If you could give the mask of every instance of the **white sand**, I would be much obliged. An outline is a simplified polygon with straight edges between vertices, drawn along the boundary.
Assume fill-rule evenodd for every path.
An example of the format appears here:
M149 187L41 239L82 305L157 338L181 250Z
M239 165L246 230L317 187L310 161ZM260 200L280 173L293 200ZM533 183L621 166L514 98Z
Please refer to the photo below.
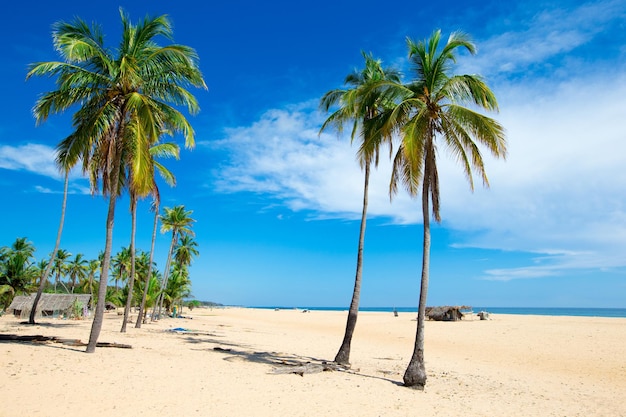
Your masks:
M126 334L119 333L122 317L108 312L99 341L131 344L134 349L98 348L95 354L84 354L84 349L56 343L43 344L0 342L0 416L363 416L626 416L626 319L497 315L491 321L426 322L426 358L429 378L424 392L401 387L402 375L412 352L416 324L414 314L360 313L352 348L350 372L323 372L300 375L271 373L281 361L331 361L340 345L347 312L308 312L228 308L185 312L194 319L167 319L135 329L130 323ZM0 318L0 333L88 339L91 322L45 319L36 327L20 325L19 320L7 315ZM199 334L176 334L165 330L178 326L192 330Z

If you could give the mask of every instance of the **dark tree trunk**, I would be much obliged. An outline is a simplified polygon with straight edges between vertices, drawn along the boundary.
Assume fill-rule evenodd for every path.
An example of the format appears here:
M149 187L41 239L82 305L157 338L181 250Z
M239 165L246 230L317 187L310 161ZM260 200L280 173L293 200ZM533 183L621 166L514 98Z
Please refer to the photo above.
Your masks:
M101 274L98 290L98 299L95 311L88 344L86 350L87 354L95 352L97 342L103 323L104 312L106 303L106 296L108 285L108 273L110 264L114 222L116 201L118 196L119 178L119 174L121 163L121 146L116 143L115 157L109 187L109 204L106 223L106 227L105 248L103 258ZM117 136L121 141L121 127L117 132Z
M128 295L124 313L124 320L120 332L126 332L126 327L131 306L132 306L133 291L135 274L135 264L136 260L135 245L136 221L136 208L137 204L136 197L131 191L131 215L132 219L131 234L130 251L131 261L130 276L128 282Z
M364 190L362 216L361 220L357 256L357 260L355 280L352 298L348 314L346 328L343 340L339 350L334 360L337 364L349 365L349 361L352 337L356 326L359 306L362 277L362 268L364 241L365 236L367 212L368 200L368 189L370 169L370 165L368 162L365 166L365 171Z
M69 171L66 170L64 184L64 193L62 203L62 207L61 216L54 249L51 255L51 258L40 279L40 284L32 306L29 318L29 324L36 324L35 321L36 310L46 283L49 274L55 261L57 252L59 248L63 229L67 198L68 183Z
M421 390L425 387L427 376L425 368L424 355L424 334L425 312L427 296L429 276L430 239L429 194L429 185L430 177L428 174L428 169L425 169L423 182L422 199L423 223L423 255L421 281L418 310L417 327L414 350L410 361L403 377L405 386Z
M155 207L155 213L153 229L149 262L142 299L137 319L135 326L137 328L141 328L141 324L143 319L145 308L149 284L151 276L154 251L158 223L159 209L158 203Z

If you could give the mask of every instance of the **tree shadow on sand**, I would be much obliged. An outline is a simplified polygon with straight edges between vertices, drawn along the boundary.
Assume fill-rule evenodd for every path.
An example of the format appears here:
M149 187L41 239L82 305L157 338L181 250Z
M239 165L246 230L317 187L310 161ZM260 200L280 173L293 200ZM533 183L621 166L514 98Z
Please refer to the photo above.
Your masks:
M198 334L188 335L183 339L188 343L199 345L214 345L205 348L193 349L202 351L213 352L224 356L223 360L230 362L243 361L271 366L270 374L293 374L301 376L308 374L337 371L367 378L382 380L397 385L403 385L399 382L382 376L363 373L358 369L352 369L328 360L307 356L278 352L256 351L250 346L224 340L217 335L208 333L203 335Z

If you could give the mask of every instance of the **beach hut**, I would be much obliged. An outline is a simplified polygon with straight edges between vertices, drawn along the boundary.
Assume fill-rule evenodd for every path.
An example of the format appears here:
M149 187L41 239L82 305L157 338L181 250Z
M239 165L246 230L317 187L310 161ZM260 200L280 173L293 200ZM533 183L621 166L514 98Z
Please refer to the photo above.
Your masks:
M467 306L440 306L436 307L426 307L425 314L428 320L443 321L458 321L463 319L464 315L463 311L471 311L471 307Z
M73 310L78 306L84 307L88 305L91 295L87 294L51 294L43 293L38 303L36 317L58 317L63 315L69 317ZM28 295L16 296L13 300L8 310L13 312L14 315L23 318L29 317L34 301L36 293Z

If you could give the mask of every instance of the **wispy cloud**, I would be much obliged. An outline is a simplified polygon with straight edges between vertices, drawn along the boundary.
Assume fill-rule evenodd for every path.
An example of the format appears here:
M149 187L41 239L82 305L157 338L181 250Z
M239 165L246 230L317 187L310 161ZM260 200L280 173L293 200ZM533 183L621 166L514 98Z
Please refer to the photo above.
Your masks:
M19 146L12 146L4 145L0 146L0 168L12 170L23 170L54 178L59 179L62 175L54 163L55 157L55 153L54 149L44 145L36 144L28 144Z
M444 226L456 231L459 237L458 246L538 253L535 264L515 268L485 270L485 279L504 280L555 276L568 271L626 267L626 169L626 129L623 99L626 95L626 79L617 63L610 69L604 65L601 72L578 71L576 66L554 68L569 73L558 82L551 76L537 72L532 79L516 77L500 80L498 92L501 112L497 117L506 128L510 154L506 162L492 160L485 155L491 190L479 188L472 194L461 171L442 149L439 159ZM217 144L229 150L232 159L218 174L218 188L225 192L249 191L272 194L292 210L311 210L320 217L331 216L356 219L361 211L363 178L348 138L317 134L323 118L315 109L315 102L290 108L271 110L253 125L226 130L224 140ZM573 52L577 47L590 43L606 24L624 15L624 1L586 3L574 10L551 9L540 12L524 26L509 30L481 43L481 53L474 69L490 74L519 71L558 55L566 57L568 62L579 59ZM381 166L373 173L370 188L370 215L390 217L396 223L420 222L419 204L402 193L390 205L388 193L389 163L384 157ZM463 62L465 70L469 68L468 60Z
M16 171L25 171L47 177L62 181L63 175L54 163L56 154L54 149L45 145L31 143L18 146L0 145L0 169L4 169ZM70 173L71 182L69 187L68 193L75 194L90 194L90 189L79 182L83 178L78 169L74 169ZM62 190L53 190L48 187L38 186L33 187L35 191L41 193L62 193Z
M541 72L550 71L552 76L567 77L571 75L578 60L570 53L576 49L589 44L596 37L609 29L615 23L620 34L624 30L619 27L626 16L626 2L622 0L610 0L606 1L588 2L569 9L558 6L537 11L528 9L529 16L522 14L503 19L507 24L498 25L501 32L488 39L479 40L479 52L476 56L460 61L462 70L467 73L478 73L493 79L501 79L516 73L527 77L527 72L538 66Z
M324 117L315 110L316 103L310 102L285 110L271 110L264 114L260 120L248 127L228 129L224 139L210 145L230 152L229 163L215 171L217 190L224 192L247 191L272 194L294 211L306 210L315 212L315 217L356 219L360 216L363 198L363 175L348 137L338 137L331 133L318 134ZM380 167L371 174L369 212L373 216L389 216L402 223L415 222L418 212L417 205L406 196L400 194L391 205L388 192L389 162L383 161Z

